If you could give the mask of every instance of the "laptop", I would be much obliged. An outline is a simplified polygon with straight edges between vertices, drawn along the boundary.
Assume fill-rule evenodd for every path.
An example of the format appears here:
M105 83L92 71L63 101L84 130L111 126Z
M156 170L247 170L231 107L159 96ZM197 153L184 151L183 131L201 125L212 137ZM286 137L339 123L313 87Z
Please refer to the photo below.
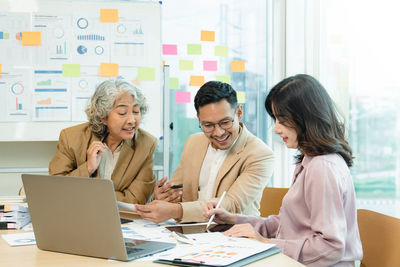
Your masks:
M124 261L128 261L163 251L175 247L176 244L172 243L127 239L123 238L120 221L112 180L59 176L21 174L37 245L39 249L58 252Z

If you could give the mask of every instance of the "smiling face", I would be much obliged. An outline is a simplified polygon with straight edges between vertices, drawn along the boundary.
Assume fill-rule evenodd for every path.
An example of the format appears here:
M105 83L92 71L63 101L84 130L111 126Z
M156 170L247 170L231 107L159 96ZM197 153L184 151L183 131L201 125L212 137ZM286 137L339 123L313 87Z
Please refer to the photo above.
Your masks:
M298 146L297 133L295 128L290 126L285 122L281 122L278 118L276 118L274 128L275 133L279 134L285 143L288 148L298 148Z
M229 149L232 144L238 136L240 127L239 122L242 116L242 107L238 105L236 112L234 110L226 99L224 99L218 102L212 103L199 107L198 114L198 120L201 125L206 125L215 124L214 129L210 132L204 132L214 148L224 150ZM218 123L222 124L226 121L233 120L232 126L228 129L222 129L218 124Z
M111 140L115 142L120 142L123 140L127 140L132 139L137 129L138 129L141 117L140 107L137 105L135 100L133 96L127 93L122 93L119 98L115 102L113 108L104 122L106 124L109 135L107 140Z

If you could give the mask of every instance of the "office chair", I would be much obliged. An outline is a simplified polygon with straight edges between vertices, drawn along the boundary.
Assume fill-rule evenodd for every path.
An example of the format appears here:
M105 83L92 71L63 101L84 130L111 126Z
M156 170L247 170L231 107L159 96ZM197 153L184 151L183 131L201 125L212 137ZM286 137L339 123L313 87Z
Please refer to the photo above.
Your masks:
M364 209L360 209L357 211L358 219L358 223L363 249L363 253L364 255L360 267L389 267L400 266L400 219L389 216L369 210Z
M289 189L290 188L278 188L266 187L263 192L263 193L260 204L260 216L265 217L275 214L275 215L279 214L279 212L282 202L282 200L285 195Z

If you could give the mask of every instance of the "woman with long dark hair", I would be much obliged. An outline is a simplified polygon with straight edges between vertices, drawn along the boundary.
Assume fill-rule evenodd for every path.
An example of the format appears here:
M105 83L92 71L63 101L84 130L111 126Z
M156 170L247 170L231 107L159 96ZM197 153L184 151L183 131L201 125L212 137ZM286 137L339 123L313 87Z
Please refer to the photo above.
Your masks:
M281 248L283 253L308 266L354 266L354 261L362 259L362 247L359 235L356 212L356 200L353 182L349 169L353 163L351 149L345 137L345 128L332 100L322 85L315 79L308 75L300 74L283 80L270 91L265 102L266 111L275 121L274 132L279 134L288 148L297 149L296 162L292 185L283 200L279 215L272 215L266 218L245 216L232 214L222 209L215 209L215 203L209 203L205 211L206 218L216 213L215 222L220 223L237 224L224 233L230 236L243 236L253 238L263 242L270 242Z

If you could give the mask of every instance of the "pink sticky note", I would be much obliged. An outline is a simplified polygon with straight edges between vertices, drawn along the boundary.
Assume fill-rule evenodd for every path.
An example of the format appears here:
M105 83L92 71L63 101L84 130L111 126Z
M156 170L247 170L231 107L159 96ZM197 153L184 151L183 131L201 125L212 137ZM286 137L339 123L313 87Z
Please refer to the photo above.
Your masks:
M176 103L190 103L190 92L182 91L176 91Z
M169 44L163 44L163 55L177 55L177 45Z
M210 61L204 60L203 63L203 70L206 71L217 71L217 61Z

